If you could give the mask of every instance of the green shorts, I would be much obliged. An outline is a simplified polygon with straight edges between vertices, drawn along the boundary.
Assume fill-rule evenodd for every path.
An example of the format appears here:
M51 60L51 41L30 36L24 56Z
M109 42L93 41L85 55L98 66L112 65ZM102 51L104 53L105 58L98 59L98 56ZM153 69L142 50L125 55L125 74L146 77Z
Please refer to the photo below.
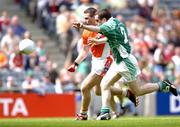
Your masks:
M136 59L133 55L130 54L129 57L123 59L123 61L118 64L115 62L114 61L109 69L109 71L106 76L108 77L108 75L111 77L110 75L113 75L118 73L123 77L120 79L124 81L122 82L129 82L133 81L137 79L137 77L141 72L139 68L138 63Z

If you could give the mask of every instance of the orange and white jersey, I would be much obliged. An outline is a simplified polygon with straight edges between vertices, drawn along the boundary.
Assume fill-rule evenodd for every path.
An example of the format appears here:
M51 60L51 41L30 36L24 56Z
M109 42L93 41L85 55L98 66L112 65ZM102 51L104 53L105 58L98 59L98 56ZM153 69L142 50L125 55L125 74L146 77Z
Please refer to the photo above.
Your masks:
M95 72L98 75L104 76L109 69L111 64L113 61L112 52L110 50L109 44L107 43L101 43L103 44L94 45L92 44L90 49L92 54L92 62L91 60L92 67L91 71ZM84 30L82 35L82 39L83 45L88 45L88 38L99 38L97 39L101 38L105 37L105 36L99 33L92 32L85 30Z
M108 43L104 43L102 44L94 45L92 44L90 49L94 60L94 58L96 58L100 59L104 59L110 55L111 55L110 48ZM93 32L86 30L84 30L82 34L82 37L83 45L88 45L88 38L99 38L97 39L101 38L105 37L105 36L99 33Z

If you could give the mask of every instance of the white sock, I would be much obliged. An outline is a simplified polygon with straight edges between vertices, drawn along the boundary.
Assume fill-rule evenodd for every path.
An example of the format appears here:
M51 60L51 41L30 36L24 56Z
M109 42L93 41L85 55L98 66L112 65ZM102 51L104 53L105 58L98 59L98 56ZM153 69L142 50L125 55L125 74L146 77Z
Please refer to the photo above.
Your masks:
M85 115L87 114L87 111L81 111L80 114Z

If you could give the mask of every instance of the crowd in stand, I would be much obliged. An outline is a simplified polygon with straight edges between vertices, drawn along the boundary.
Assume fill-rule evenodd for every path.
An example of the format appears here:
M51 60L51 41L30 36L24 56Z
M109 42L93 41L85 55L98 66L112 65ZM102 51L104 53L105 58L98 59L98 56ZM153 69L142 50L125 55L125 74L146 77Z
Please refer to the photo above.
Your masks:
M125 23L128 29L130 40L131 38L132 52L137 58L142 71L141 77L144 82L154 82L168 78L168 79L176 84L176 86L180 88L180 36L178 35L180 32L180 8L177 6L178 0L170 1L172 0L95 0L15 0L16 4L20 5L21 9L25 11L27 15L40 29L44 29L45 33L55 40L58 48L59 46L60 53L64 53L66 57L63 68L59 72L55 67L55 66L48 58L47 53L43 44L44 40L40 39L36 41L38 50L29 56L25 56L17 53L18 49L17 45L20 40L24 38L31 38L31 34L22 25L18 16L16 15L9 17L6 10L2 11L0 19L0 29L1 37L0 46L1 44L0 53L0 75L1 79L0 86L5 86L7 89L11 87L19 87L23 88L20 92L27 92L31 91L43 94L47 92L52 93L72 92L79 89L79 85L85 76L90 72L91 58L90 56L80 64L76 74L70 74L66 69L74 60L77 56L79 51L81 48L81 44L79 40L81 35L79 30L72 28L71 23L76 20L83 20L83 11L88 7L92 6L98 9L108 7L113 12L113 16Z
M13 15L11 18L7 10L3 10L1 11L0 22L0 92L6 91L7 92L22 92L20 93L35 92L40 94L49 93L55 93L55 79L53 79L58 77L58 73L54 70L55 66L48 58L46 50L44 46L44 40L39 38L39 39L34 41L36 41L36 51L30 55L24 55L20 53L19 54L19 49L18 45L21 40L27 38L31 39L31 34L23 25L20 20L21 20L17 15Z

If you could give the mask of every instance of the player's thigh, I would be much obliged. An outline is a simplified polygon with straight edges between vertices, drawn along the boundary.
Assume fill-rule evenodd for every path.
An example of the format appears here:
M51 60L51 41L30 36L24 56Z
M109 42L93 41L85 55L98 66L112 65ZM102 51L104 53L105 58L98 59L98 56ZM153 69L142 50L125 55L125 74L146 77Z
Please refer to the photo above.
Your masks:
M125 82L124 81L120 79L120 80L117 81L113 86L113 87L118 88L122 88L124 86Z
M116 70L116 66L115 62L114 62L109 69L103 78L101 82L101 86L103 88L101 89L106 88L111 86L121 78L121 76Z
M111 86L111 93L114 95L119 95L120 93L121 91L122 93L122 89L124 82L120 80L119 79L116 83L115 82L113 86Z
M104 76L106 74L110 67L113 61L113 58L110 56L105 59L93 59L91 63L92 63L92 72L96 73L97 75Z
M81 90L86 89L90 90L91 89L95 86L95 85L100 84L101 80L101 76L98 75L93 72L91 72L84 80L82 83L81 88Z
M133 81L128 83L129 89L135 94L139 93L139 91L141 83L138 77L137 79Z

